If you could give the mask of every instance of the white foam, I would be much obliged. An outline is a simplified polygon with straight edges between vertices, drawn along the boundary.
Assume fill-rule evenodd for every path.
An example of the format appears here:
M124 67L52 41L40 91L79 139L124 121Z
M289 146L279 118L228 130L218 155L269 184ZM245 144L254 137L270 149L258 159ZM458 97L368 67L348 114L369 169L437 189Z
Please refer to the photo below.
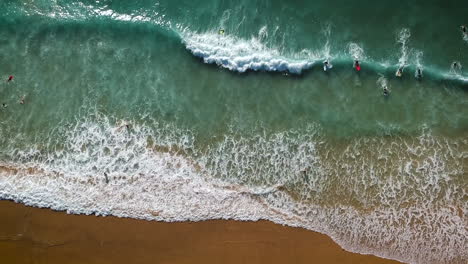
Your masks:
M387 88L390 92L390 88L388 84L388 80L382 75L381 74L377 81L377 85L382 89Z
M170 27L172 22L164 20L164 15L157 12L140 12L128 14L118 12L112 9L107 5L100 5L86 4L79 2L75 4L62 6L62 5L55 3L50 3L50 12L46 12L38 6L33 5L29 6L27 10L20 9L20 11L24 12L28 15L36 14L54 19L78 21L83 20L88 20L91 18L100 18L106 17L114 21L133 22L140 22L151 23L159 26Z
M462 202L468 191L456 183L463 178L463 159L466 155L468 140L451 141L424 134L418 138L364 138L353 140L342 147L332 146L320 139L320 129L314 125L304 132L288 131L267 136L239 137L232 132L219 142L202 151L197 149L194 137L189 131L182 131L171 126L155 129L133 123L128 131L124 124L115 124L101 116L98 121L83 121L71 126L65 127L51 138L63 138L63 145L59 148L53 144L48 151L36 149L11 150L11 162L2 162L0 170L0 197L20 201L26 204L77 213L120 216L162 221L175 221L217 219L255 220L264 219L292 226L299 226L328 234L343 247L354 252L368 253L413 263L450 263L468 258L466 222L463 217L468 213L467 205Z
M225 10L223 13L223 14L220 20L220 27L221 29L225 29L226 27L226 23L229 19L231 15L231 11L229 10Z
M397 42L401 44L401 48L400 52L401 52L399 60L399 67L402 68L406 67L408 64L408 49L407 44L411 35L410 31L408 28L404 28L398 33L397 38Z
M268 30L267 26L263 26L259 31L258 35L258 39L261 41L265 41L268 37Z
M252 220L257 220L263 215L266 208L248 195L237 194L232 190L223 187L223 183L211 178L209 182L204 179L203 168L194 161L184 157L180 152L192 147L190 135L174 138L170 134L162 135L141 126L132 125L130 134L124 126L118 127L112 125L106 120L104 124L86 122L76 125L66 132L65 150L45 155L36 150L19 151L15 154L22 163L14 165L17 173L10 175L8 170L3 170L0 175L0 197L24 202L25 204L62 210L72 213L110 215L167 221L200 220L215 218L231 218L235 216ZM13 165L7 163L1 165L11 168ZM155 146L147 142L150 137ZM24 170L32 167L34 172ZM231 208L233 204L242 208ZM165 151L157 151L158 148Z
M255 37L253 37L249 40L237 38L227 32L223 35L213 32L199 33L195 33L185 30L181 36L186 47L192 54L203 59L205 63L215 64L224 68L234 71L241 72L245 72L249 70L258 71L272 71L289 72L299 74L304 70L309 68L313 65L316 58L293 58L282 55L277 49L268 47ZM266 37L266 29L260 31L262 37Z
M417 78L419 77L418 70L418 68L421 72L422 75L422 73L424 68L423 67L422 59L423 55L423 52L421 51L415 51L415 66L416 64L415 77Z
M332 56L331 55L330 41L331 31L331 24L326 24L322 29L322 33L324 36L326 40L322 52L324 56L323 57L327 60L331 61Z
M363 60L366 58L362 47L356 43L352 43L354 42L347 44L348 48L348 52L351 57L355 60Z

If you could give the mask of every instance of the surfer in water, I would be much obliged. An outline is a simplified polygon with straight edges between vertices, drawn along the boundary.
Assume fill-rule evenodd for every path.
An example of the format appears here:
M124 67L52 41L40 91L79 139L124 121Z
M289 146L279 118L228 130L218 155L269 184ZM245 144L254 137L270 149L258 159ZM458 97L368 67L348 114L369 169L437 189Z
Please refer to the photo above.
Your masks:
M422 79L422 72L421 68L418 68L416 72L416 76L418 79Z
M224 35L225 31L224 29L220 29L218 33L221 35Z
M328 59L323 62L323 67L324 71L326 71L332 68L333 66L329 63Z
M8 82L12 81L14 77L11 75L10 75L7 81Z
M460 27L462 31L466 36L468 33L468 31L466 26L464 25L463 25Z
M458 61L454 61L451 66L451 72L455 74L461 74L462 65Z
M2 107L5 108L9 107L8 106L6 103L2 103Z
M403 72L403 67L399 67L395 75L398 77L401 77Z
M360 71L361 69L361 68L360 64L358 60L355 60L354 63L353 67L357 70L355 71Z
M383 89L383 94L384 96L388 96L390 92L389 93L389 89L385 86Z

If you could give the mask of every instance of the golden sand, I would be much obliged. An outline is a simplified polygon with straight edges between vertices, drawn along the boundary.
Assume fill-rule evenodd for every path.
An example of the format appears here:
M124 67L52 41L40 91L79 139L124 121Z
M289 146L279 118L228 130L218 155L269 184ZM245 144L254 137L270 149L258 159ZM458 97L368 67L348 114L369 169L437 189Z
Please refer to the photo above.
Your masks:
M246 222L219 220L196 222L169 223L110 217L102 217L79 215L70 215L64 212L29 207L9 201L0 201L0 263L70 264L87 263L97 264L142 263L231 263L235 264L244 263L360 263L399 263L394 261L379 258L374 256L351 253L343 250L326 235L299 228L283 226L266 221Z

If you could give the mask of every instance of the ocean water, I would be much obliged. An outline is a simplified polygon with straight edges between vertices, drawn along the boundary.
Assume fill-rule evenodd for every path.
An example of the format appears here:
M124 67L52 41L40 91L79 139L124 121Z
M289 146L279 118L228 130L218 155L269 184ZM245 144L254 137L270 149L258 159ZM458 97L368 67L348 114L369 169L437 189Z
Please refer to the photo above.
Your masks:
M145 0L138 1L4 0L0 2L0 101L8 106L0 108L0 198L75 213L120 216L162 221L198 221L208 219L269 220L282 224L302 227L327 234L346 250L394 259L409 263L466 263L468 259L468 75L468 36L462 33L459 25L468 24L466 1L360 1L167 1ZM334 67L324 73L322 62L328 59ZM352 68L357 58L363 69L358 72ZM404 69L402 78L394 77L400 66ZM389 88L390 96L383 96L383 87ZM417 78L416 69L422 70L422 78Z

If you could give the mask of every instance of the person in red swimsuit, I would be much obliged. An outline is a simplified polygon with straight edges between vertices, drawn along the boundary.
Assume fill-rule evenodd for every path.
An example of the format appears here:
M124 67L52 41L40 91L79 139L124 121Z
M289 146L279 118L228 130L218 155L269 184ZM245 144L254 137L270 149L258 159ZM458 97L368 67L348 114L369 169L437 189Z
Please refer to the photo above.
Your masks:
M361 67L358 60L355 60L354 64L354 68L358 71L362 70L361 69Z

